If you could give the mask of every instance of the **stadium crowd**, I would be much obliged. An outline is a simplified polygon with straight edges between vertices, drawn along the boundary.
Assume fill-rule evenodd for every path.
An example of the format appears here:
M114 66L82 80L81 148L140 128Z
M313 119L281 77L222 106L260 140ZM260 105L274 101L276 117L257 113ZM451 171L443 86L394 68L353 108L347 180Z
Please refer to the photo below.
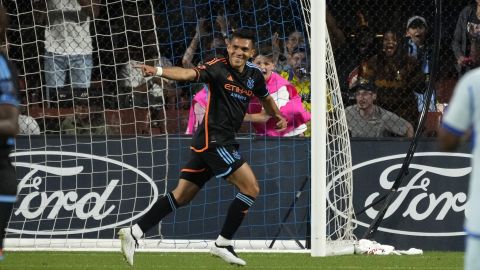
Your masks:
M138 63L166 66L195 67L215 57L224 57L226 45L232 32L238 27L259 24L261 20L270 20L266 14L260 14L260 18L237 20L237 13L221 6L218 14L204 13L183 10L184 29L181 33L174 27L165 32L164 21L144 20L140 27L130 22L128 17L123 18L123 27L134 33L111 37L104 34L114 31L115 21L105 22L115 9L99 0L95 0L91 9L59 1L32 1L30 18L13 27L25 28L42 41L35 44L41 60L35 65L29 65L32 58L19 58L19 51L32 44L16 46L19 41L12 28L9 55L20 71L24 107L22 111L35 131L28 134L48 133L81 134L157 133L192 134L201 122L208 86L201 84L183 84L153 77L144 78L133 66ZM433 17L427 6L403 10L390 24L380 25L372 14L378 15L371 5L356 3L348 8L330 0L327 12L327 23L332 44L349 127L352 137L410 137L419 124L419 119L425 103L429 101L424 136L435 136L443 110L449 99L453 85L464 72L477 66L477 19L472 15L475 5L465 5L464 10L452 9L449 15L457 18L450 44L441 43L441 52L454 60L440 62L442 71L431 77L434 50L433 33ZM278 134L269 131L269 120L261 109L253 105L241 132L270 136L310 136L310 46L302 24L294 21L282 29L273 28L268 31L257 31L259 43L256 49L258 55L250 60L260 66L267 80L272 78L278 86L271 84L269 90L292 123L293 133ZM170 8L168 3L153 10L148 3L129 4L120 2L122 12L139 16L154 13L156 19ZM24 12L19 6L6 4L11 16ZM55 28L69 26L69 37L62 37ZM431 96L427 97L429 86L434 90ZM73 40L74 45L57 40ZM79 10L80 17L70 16ZM212 14L200 18L198 14ZM32 66L37 68L37 72L31 72ZM367 103L373 105L364 110ZM199 5L200 10L208 7ZM36 26L30 29L26 25Z

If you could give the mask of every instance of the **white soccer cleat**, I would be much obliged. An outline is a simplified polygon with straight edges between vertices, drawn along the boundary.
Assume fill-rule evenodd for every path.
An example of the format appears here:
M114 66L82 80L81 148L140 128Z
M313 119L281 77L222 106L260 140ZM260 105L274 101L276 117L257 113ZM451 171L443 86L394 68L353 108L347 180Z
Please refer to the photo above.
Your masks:
M119 238L121 241L121 251L124 257L128 263L132 266L133 266L134 258L135 248L138 247L138 243L137 239L133 236L131 228L123 228L119 230L118 234Z
M231 264L234 264L242 266L246 265L246 262L238 257L233 248L231 245L227 246L218 246L215 242L215 246L211 247L210 253L215 256L222 258L225 261Z

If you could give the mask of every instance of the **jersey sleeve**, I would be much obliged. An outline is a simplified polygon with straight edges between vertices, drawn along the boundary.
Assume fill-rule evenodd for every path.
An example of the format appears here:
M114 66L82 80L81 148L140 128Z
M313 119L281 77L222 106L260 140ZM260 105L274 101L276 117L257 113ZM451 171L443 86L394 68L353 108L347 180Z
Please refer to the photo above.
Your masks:
M255 77L257 78L257 83L255 83L255 86L253 90L254 94L259 98L264 98L268 96L269 94L269 92L266 86L266 83L264 78L262 74L259 70L256 70L255 75L256 73Z
M224 62L220 59L215 58L203 64L193 68L193 69L196 73L196 82L207 83L211 82L211 81L215 80L215 76L220 73L219 72L220 66L224 64Z
M9 65L8 65L6 57L0 57L0 104L8 104L16 106L20 105L19 104L16 86L16 82L14 81L14 77Z
M478 73L467 73L459 82L455 88L453 96L448 106L443 118L442 126L446 129L457 135L461 135L471 126L473 118L475 107L474 109L475 92L474 87L475 89L474 81L475 83L475 75L478 76Z

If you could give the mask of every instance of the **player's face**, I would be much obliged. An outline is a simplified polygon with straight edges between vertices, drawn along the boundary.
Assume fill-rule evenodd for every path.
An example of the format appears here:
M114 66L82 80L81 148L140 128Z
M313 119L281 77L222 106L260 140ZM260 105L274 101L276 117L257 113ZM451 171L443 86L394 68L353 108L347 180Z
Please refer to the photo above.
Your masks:
M275 67L271 58L262 55L258 55L254 60L254 64L258 66L260 68L265 79L266 80L270 77L274 68Z
M230 65L235 69L240 72L242 72L247 60L253 57L254 52L252 40L248 39L240 38L233 38L229 43L227 47L227 51L229 56Z
M364 110L369 108L374 105L373 104L373 103L376 98L376 94L370 91L362 90L357 90L355 94L356 99L358 107Z

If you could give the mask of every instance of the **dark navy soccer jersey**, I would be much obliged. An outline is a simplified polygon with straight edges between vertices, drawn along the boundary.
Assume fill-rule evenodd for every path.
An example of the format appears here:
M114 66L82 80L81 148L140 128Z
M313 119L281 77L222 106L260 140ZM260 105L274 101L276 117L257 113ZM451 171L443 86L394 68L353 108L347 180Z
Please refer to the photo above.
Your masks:
M247 62L242 74L233 69L226 58L214 58L214 59L194 69L197 73L196 80L207 84L208 89L206 110L203 122L198 128L192 140L192 149L197 152L201 152L209 148L210 145L223 145L236 144L235 135L242 123L250 100L253 95L263 99L269 95L263 75L260 71L254 64Z
M18 90L18 78L15 70L8 60L7 56L3 53L0 53L0 105L7 104L19 107ZM0 146L2 151L4 147L11 148L14 144L14 137L0 137Z

